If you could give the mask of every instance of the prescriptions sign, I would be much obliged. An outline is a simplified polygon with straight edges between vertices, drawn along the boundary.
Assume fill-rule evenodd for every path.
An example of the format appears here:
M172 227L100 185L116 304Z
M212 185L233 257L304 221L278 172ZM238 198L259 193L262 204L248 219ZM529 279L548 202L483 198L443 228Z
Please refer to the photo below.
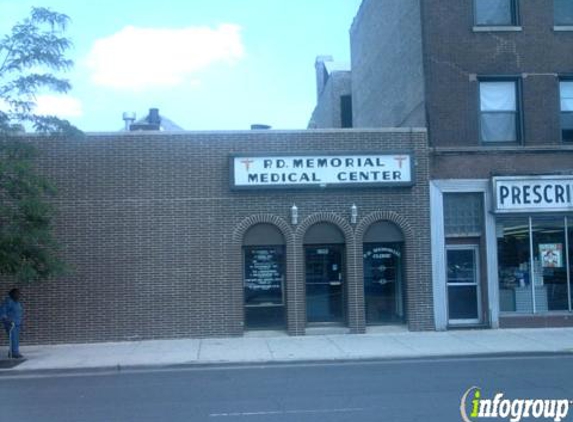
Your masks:
M495 197L495 212L505 213L524 212L562 212L573 211L573 176L533 176L529 177L493 177L493 186Z

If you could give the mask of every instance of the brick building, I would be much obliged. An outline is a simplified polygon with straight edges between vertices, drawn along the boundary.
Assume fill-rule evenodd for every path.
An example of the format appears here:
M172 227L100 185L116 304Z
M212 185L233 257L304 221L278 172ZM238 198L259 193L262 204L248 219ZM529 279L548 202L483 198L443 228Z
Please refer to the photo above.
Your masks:
M573 2L565 0L364 0L351 28L351 84L354 128L426 126L429 132L434 303L436 329L470 325L495 327L573 325L573 119Z
M58 186L56 231L66 260L75 270L67 277L24 287L27 320L24 341L35 343L52 343L164 338L242 335L245 330L268 328L283 330L293 335L303 335L307 328L326 324L344 327L351 333L364 332L367 324L406 323L411 330L434 329L430 256L428 148L425 129L374 130L261 131L197 133L125 132L109 134L88 134L84 140L31 139L41 150L38 169ZM2 281L3 291L10 287L7 280Z
M335 62L331 56L318 56L315 62L315 66L317 89L317 104L314 110L308 125L308 129L325 128L349 128L353 127L352 116L351 79L350 64Z
M325 130L180 133L139 132L89 135L84 141L54 140L35 141L42 151L39 169L59 186L57 230L66 258L76 269L68 278L26 287L27 341L40 343L239 335L251 329L273 328L298 336L319 325L339 326L351 333L364 333L369 325L406 323L412 331L467 326L495 327L573 325L573 94L573 3L565 0L364 0L351 28L352 71L337 66L326 56L317 61L317 107L308 126Z

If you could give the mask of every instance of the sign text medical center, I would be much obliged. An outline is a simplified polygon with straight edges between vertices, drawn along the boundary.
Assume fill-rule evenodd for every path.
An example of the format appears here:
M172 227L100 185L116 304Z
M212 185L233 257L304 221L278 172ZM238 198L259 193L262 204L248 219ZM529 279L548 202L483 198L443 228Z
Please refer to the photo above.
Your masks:
M286 155L258 157L242 156L235 156L231 158L233 186L237 188L260 187L320 187L354 185L388 186L403 185L413 185L411 154L369 155L352 155L290 156Z

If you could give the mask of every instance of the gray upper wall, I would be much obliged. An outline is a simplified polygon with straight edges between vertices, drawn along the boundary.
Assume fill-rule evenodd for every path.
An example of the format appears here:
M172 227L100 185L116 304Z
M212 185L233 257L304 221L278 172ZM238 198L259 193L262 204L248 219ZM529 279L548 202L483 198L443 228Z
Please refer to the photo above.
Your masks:
M348 71L332 72L325 84L316 105L308 125L308 129L333 128L342 128L341 96L347 95L351 95L351 72Z
M349 64L344 64L333 60L332 56L318 56L315 63L315 67L317 84L317 103L308 124L308 129L337 128L342 128L342 117L341 96L351 96L351 73L349 69Z
M424 85L420 9L419 0L364 0L350 30L351 43L352 95L354 128L426 126L424 103Z

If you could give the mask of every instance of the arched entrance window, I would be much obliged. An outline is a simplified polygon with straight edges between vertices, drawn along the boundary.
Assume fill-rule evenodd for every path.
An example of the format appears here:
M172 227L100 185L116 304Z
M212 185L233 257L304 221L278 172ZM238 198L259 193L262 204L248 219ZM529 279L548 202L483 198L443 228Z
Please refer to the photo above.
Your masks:
M243 242L245 318L245 325L247 329L268 329L285 328L286 324L285 317L285 282L286 276L285 253L285 238L278 228L273 225L264 223L255 225L246 232Z
M364 236L363 245L364 290L366 323L372 325L390 323L399 323L405 321L404 302L403 270L403 252L404 238L400 229L391 222L381 221L371 225Z
M304 239L307 323L344 323L346 319L346 298L345 267L345 239L343 234L335 225L328 223L317 223L310 227L306 233Z

